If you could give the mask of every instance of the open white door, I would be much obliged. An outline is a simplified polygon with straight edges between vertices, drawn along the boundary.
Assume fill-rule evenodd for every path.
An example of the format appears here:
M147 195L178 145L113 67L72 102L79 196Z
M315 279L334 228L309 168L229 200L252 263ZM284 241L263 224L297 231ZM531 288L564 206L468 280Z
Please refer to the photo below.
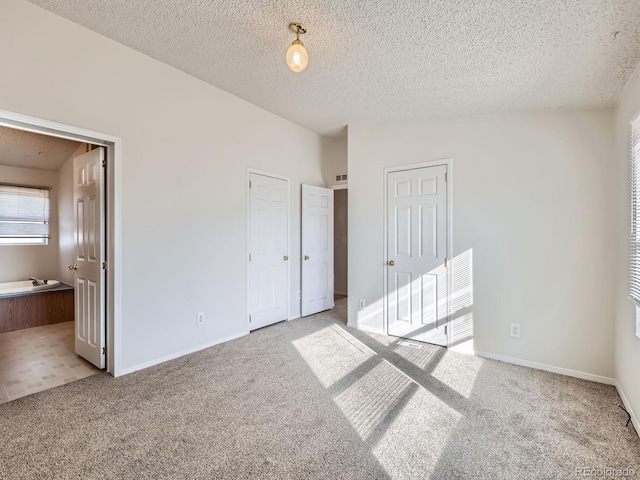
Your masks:
M448 297L446 273L447 239L447 165L440 165L387 173L387 334L447 346Z
M254 173L250 173L249 220L249 330L253 330L288 319L289 280L288 244L289 200L289 189L287 180Z
M302 247L301 310L301 315L306 316L333 308L334 304L334 232L334 204L333 190L325 188L302 184Z
M103 229L105 212L104 197L104 169L105 149L101 147L74 158L74 198L75 220L75 241L76 263L68 268L76 270L75 293L75 352L99 368L105 368L105 336L104 275L103 265L104 257L104 234Z

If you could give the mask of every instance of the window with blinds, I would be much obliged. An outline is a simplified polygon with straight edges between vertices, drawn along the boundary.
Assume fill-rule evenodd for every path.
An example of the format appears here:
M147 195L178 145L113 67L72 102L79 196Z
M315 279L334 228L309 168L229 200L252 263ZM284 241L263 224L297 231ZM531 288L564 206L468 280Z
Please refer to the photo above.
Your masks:
M49 237L49 222L50 214L49 187L30 187L10 185L4 185L0 183L0 245L47 245Z
M630 236L630 279L629 296L636 304L636 336L640 337L640 231L639 233L640 225L640 116L631 123L630 130L630 199L631 203Z

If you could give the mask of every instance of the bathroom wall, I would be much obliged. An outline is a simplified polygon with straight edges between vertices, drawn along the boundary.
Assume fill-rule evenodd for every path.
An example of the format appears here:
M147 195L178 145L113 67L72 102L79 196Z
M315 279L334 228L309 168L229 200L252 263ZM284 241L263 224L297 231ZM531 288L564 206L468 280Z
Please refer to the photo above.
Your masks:
M74 235L75 225L73 203L73 158L87 152L88 144L81 144L59 171L58 219L59 231L59 272L58 276L60 280L68 284L73 285L75 281L75 274L67 268L74 263Z
M58 207L59 183L58 172L4 166L0 166L0 182L40 186L52 186L50 193L50 239L48 245L24 245L18 246L0 245L0 282L23 280L33 276L44 279L58 279L59 250L58 239Z

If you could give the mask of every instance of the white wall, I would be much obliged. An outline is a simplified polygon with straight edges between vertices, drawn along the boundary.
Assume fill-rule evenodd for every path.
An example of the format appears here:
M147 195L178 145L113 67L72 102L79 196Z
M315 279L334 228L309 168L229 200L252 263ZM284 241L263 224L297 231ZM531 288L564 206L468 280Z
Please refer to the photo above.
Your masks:
M347 181L336 181L336 175L347 173L347 135L346 134L333 137L322 137L322 158L323 156L322 170L325 186L342 185L347 183Z
M58 172L4 166L0 165L0 182L12 183L25 185L46 186L52 187L50 194L50 239L47 245L30 245L18 246L0 245L0 282L24 280L30 277L45 279L58 279L58 215L57 200L59 192L58 185Z
M123 280L122 369L127 369L246 332L246 174L248 166L291 177L291 258L299 258L300 183L322 184L320 136L161 63L21 0L2 0L0 10L0 108L122 137L123 151ZM299 262L291 262L291 310L295 317L300 309L295 293L300 289ZM206 325L196 327L196 312L206 312Z
M613 299L615 226L615 177L612 168L613 113L612 109L540 113L441 120L423 124L373 127L349 126L348 139L349 191L349 323L376 330L383 329L382 295L385 257L383 253L383 171L386 167L453 158L453 256L473 254L473 304L468 307L475 321L475 350L613 378ZM521 339L509 337L509 322L521 323ZM358 312L357 301L364 298L368 308Z
M68 284L75 285L75 272L69 270L67 266L75 264L75 222L73 202L74 191L73 190L73 159L77 156L87 152L88 144L81 144L77 149L59 170L58 218L59 242L59 279Z
M617 228L618 238L617 247L618 255L617 262L615 348L615 364L616 378L627 399L628 405L638 418L640 414L640 378L637 367L640 363L640 340L635 335L635 310L633 302L628 298L629 272L629 220L630 216L629 203L629 124L640 112L640 68L637 68L621 96L616 113L615 135L616 141L616 158L617 201L616 208L618 224Z

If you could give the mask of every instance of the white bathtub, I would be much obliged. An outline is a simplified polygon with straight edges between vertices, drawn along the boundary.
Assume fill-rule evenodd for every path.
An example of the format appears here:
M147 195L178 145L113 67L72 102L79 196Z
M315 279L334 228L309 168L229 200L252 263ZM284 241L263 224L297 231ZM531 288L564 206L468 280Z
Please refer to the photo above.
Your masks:
M48 280L48 283L46 285L34 286L31 280L24 280L26 281L21 281L0 283L0 296L5 295L21 293L34 292L58 287L60 285L60 281L56 280Z

